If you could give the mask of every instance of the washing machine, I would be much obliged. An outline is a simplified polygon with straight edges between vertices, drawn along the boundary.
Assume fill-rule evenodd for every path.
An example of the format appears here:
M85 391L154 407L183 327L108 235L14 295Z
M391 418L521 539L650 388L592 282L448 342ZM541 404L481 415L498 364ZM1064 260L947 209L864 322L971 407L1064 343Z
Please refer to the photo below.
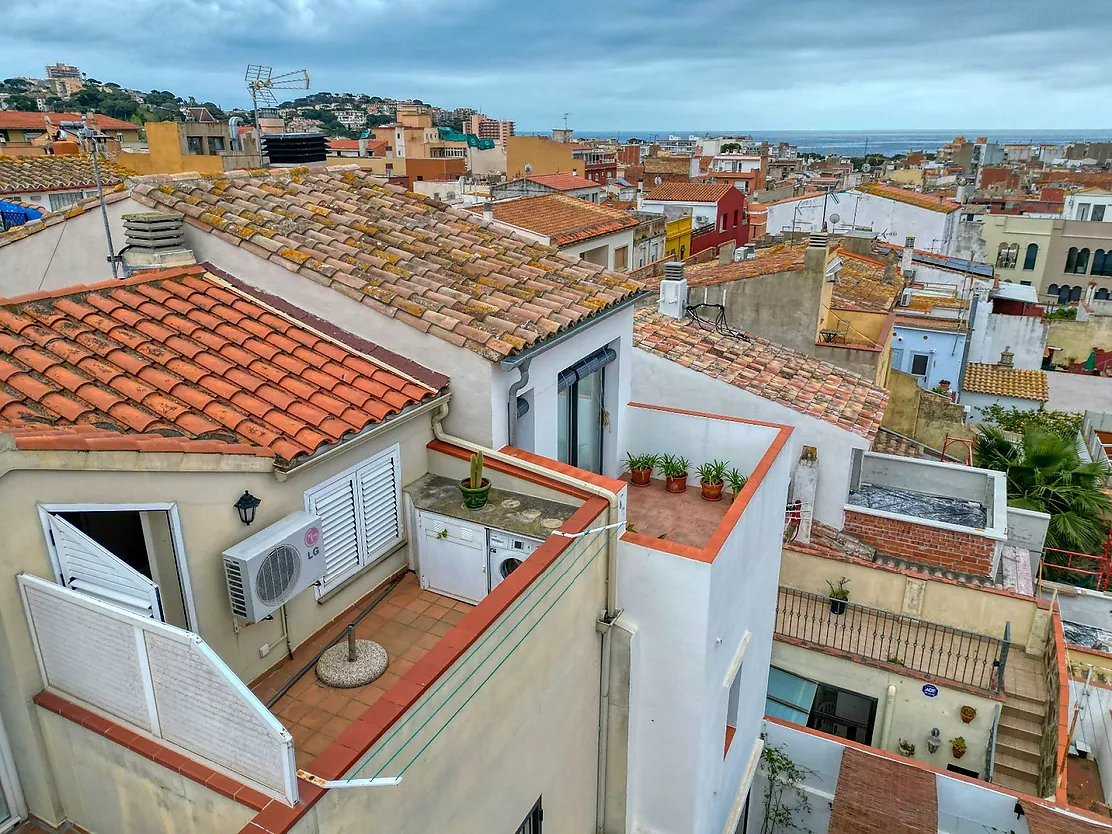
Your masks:
M507 576L530 554L540 545L541 541L502 531L490 530L488 534L488 589L492 590Z

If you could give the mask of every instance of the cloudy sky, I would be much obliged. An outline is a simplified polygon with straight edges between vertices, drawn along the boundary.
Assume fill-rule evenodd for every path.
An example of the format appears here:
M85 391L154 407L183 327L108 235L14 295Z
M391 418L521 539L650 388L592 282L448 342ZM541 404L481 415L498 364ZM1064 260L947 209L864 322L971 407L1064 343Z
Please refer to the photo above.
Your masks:
M1112 50L1101 48L1112 25L1110 0L801 0L560 0L86 0L53 4L0 0L0 76L42 76L45 63L75 63L94 78L140 89L165 89L232 107L248 102L241 79L247 62L310 71L313 89L418 98L442 106L478 106L491 116L515 119L521 131L554 128L569 111L569 125L580 130L711 129L747 130L984 128L1095 129L1112 127Z

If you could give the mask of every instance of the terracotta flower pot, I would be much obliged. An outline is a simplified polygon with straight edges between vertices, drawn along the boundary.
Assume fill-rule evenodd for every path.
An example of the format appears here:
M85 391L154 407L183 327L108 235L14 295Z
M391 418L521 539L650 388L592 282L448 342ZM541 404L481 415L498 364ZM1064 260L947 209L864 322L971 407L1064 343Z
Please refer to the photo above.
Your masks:
M666 490L673 493L682 493L686 491L687 485L687 474L676 477L666 477Z
M959 759L963 757L966 751L964 750L960 751L952 746L952 757L955 759Z
M963 723L969 724L976 718L976 710L969 708L963 708L960 712L960 717Z
M720 501L722 498L724 484L720 483L716 484L707 484L701 484L701 494L703 499L709 501Z
M632 486L641 487L649 487L651 483L652 468L645 469L634 469L630 470L631 479L630 482Z

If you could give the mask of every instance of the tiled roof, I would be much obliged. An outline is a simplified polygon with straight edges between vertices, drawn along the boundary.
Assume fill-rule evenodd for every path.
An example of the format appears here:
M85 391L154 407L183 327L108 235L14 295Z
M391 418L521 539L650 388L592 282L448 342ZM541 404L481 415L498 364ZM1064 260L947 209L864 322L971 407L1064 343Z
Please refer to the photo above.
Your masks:
M862 377L823 361L755 336L748 342L701 327L690 321L682 321L660 314L655 308L646 307L636 311L634 319L634 346L799 412L871 439L877 432L889 398L887 391Z
M40 218L0 233L0 247L14 243L38 232L90 211L99 209L99 197L93 196L84 199L65 209L54 212L47 212ZM106 190L105 201L107 205L126 199L130 196L125 185L121 183ZM0 276L0 285L2 285L2 276Z
M558 191L568 191L589 188L600 188L599 183L583 177L568 173L552 173L548 174L527 176L524 179L550 187Z
M126 279L3 300L0 310L0 432L15 435L20 448L74 448L227 451L229 446L291 462L337 443L436 393L434 389L307 327L261 303L210 274L201 265L188 268L145 273Z
M950 332L965 332L968 328L967 321L928 316L897 315L894 320L895 326Z
M903 282L894 271L886 278L886 265L884 261L854 253L840 248L837 253L842 263L838 281L832 288L832 306L839 309L849 309L870 312L886 312L890 310L903 287Z
M84 154L68 154L55 156L35 156L25 157L0 155L0 193L31 193L95 187L96 182L92 157ZM104 159L99 163L102 182L107 186L119 185L133 172Z
M59 128L62 122L81 122L82 114L70 113L53 113L21 111L0 111L0 129L19 129L30 130L47 129L46 119L49 118L54 128ZM90 124L103 131L112 130L124 130L137 131L141 129L138 125L100 114L94 114Z
M561 246L583 241L637 226L639 221L623 211L558 193L536 196L493 203L494 219L552 238L554 245Z
M907 763L871 754L846 746L842 752L840 769L830 815L828 834L935 834L939 831L938 800L935 774L914 763Z
M1046 402L1049 398L1047 376L1045 370L1004 368L997 365L970 363L966 367L966 371L963 383L963 390L973 393L978 393L1035 400Z
M804 255L806 248L803 244L794 248L782 245L756 250L756 257L721 265L715 261L688 266L685 271L689 286L694 287L712 286L750 278L802 270L804 266ZM655 290L659 287L662 276L645 279L645 284Z
M866 183L857 186L854 190L871 195L890 199L921 208L947 213L953 212L961 208L961 204L953 200L934 195L922 193L878 183Z
M729 183L691 182L664 182L644 195L644 200L660 201L716 203L731 190L735 187Z
M906 438L881 427L877 433L871 445L871 450L878 453L916 458L921 458L923 454L923 444Z
M293 169L266 172L230 172L221 176L201 177L197 174L147 177L132 181L132 197L150 207L184 213L188 223L298 274L359 300L381 313L496 362L557 333L640 291L639 283L588 262L560 255L554 248L508 234L479 217L396 187L350 165L321 170Z

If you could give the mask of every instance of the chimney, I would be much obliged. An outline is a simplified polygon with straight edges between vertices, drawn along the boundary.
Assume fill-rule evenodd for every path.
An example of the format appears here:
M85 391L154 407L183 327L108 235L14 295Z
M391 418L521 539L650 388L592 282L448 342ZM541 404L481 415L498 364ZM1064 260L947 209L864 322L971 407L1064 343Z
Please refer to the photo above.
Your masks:
M491 201L486 201L483 205L483 215L485 220L490 221L494 221L493 205Z
M180 267L195 264L196 260L193 251L185 247L183 215L171 212L146 212L123 215L126 238L126 247L122 257L126 270Z
M1001 355L1000 359L996 367L1010 369L1014 367L1013 360L1015 355L1010 350L1010 345L1005 348Z
M818 275L821 279L825 274L826 269L827 249L829 235L825 232L810 232L808 246L805 252L805 271L812 275Z
M789 521L794 520L798 522L798 528L794 541L808 545L811 541L813 509L817 494L818 468L816 446L804 446L800 457L796 465L790 488L790 497L791 503L788 513Z
M905 240L904 248L902 254L901 272L904 279L910 279L913 269L913 258L915 239L913 236L908 236Z
M358 141L358 157L367 157L368 140L366 137L361 137Z
M684 275L684 262L673 262L664 263L664 276L660 285L660 293L658 303L658 311L663 315L682 320L686 315L688 299L688 287L687 280Z

